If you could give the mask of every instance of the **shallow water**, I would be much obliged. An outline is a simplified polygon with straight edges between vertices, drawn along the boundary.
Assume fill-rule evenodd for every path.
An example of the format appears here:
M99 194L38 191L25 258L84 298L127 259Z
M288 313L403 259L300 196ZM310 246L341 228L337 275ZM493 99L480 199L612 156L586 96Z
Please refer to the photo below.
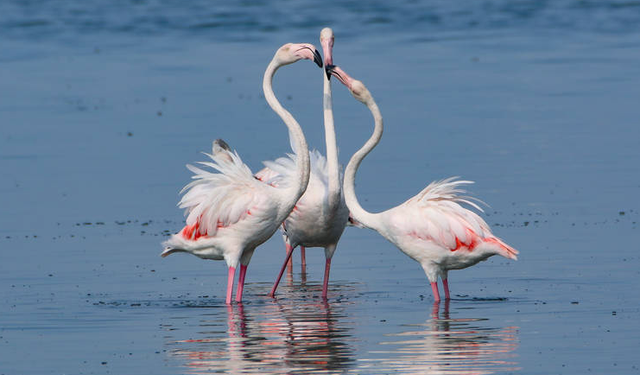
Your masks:
M639 270L638 235L640 177L638 139L640 83L640 6L632 2L428 2L322 4L254 1L214 7L204 2L179 3L159 1L30 2L10 1L0 3L0 247L0 374L123 373L368 373L532 374L639 373L640 303L637 296ZM401 203L431 181L455 175L476 181L470 190L490 205L483 215L496 234L521 251L518 263L496 258L450 276L453 301L434 305L426 278L419 266L372 232L348 227L334 257L328 302L319 299L324 261L322 250L309 249L307 274L300 273L297 253L292 274L283 281L275 300L266 297L285 249L278 234L257 250L249 270L244 305L223 305L226 268L221 262L205 262L190 256L159 257L161 240L182 227L182 214L175 206L180 188L190 179L184 164L200 160L214 138L225 138L253 169L289 150L285 129L261 97L261 76L276 47L293 40L317 43L319 30L328 24L335 30L335 61L370 88L385 117L385 136L359 170L357 191L364 207L375 212ZM303 126L311 145L323 150L321 71L306 61L277 72L275 92ZM341 161L345 163L373 129L369 113L336 83L334 105Z

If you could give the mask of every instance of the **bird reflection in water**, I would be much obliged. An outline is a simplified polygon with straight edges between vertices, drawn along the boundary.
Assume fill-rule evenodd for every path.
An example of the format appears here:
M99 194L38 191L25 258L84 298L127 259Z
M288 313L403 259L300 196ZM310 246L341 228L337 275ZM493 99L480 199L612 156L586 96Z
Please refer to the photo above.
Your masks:
M201 316L198 335L204 336L196 339L172 341L169 346L176 347L169 352L172 357L179 358L188 374L223 373L262 373L279 374L302 373L329 373L346 371L353 363L354 350L349 345L353 322L340 312L343 308L339 302L333 306L319 299L309 303L305 302L287 305L276 302L259 305L236 305L227 307L227 314L217 313L214 318ZM221 331L223 315L227 317L227 334ZM207 330L212 326L217 326L217 330Z
M476 318L450 318L450 300L445 300L442 314L440 314L440 303L434 303L430 319L425 323L417 325L418 329L388 335L399 340L382 342L379 345L392 345L398 347L391 350L371 352L376 358L363 360L360 370L372 369L371 373L427 374L458 374L477 375L519 370L515 357L515 350L518 345L518 327L512 326L501 328L487 326L488 319ZM459 311L474 311L465 309Z

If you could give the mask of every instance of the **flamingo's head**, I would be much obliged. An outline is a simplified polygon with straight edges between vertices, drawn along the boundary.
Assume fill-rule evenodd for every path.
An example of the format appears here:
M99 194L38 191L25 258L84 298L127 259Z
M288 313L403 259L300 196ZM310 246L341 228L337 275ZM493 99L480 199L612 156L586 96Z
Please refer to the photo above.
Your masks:
M316 63L319 67L323 67L322 59L319 52L317 50L312 44L304 43L287 43L278 49L276 53L276 57L282 65L290 64L298 61L302 59L307 59Z
M326 67L333 65L332 54L332 50L334 42L334 36L333 32L331 28L324 28L321 32L320 37L320 41L323 51L324 57L324 61L327 78L329 79L331 75L327 69L326 71Z
M335 77L349 89L351 93L356 99L365 104L373 98L370 93L366 87L362 82L351 77L339 67L334 65L330 66L326 67L327 72L328 72Z

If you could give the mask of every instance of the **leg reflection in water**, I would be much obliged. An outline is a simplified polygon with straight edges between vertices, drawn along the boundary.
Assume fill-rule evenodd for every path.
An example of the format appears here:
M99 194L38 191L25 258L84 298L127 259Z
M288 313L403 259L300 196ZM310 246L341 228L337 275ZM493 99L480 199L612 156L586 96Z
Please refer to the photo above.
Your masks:
M207 311L196 318L199 324L191 328L190 339L169 342L171 357L179 360L188 374L221 373L237 374L242 373L258 373L283 374L317 372L346 372L355 363L352 342L353 321L344 315L345 306L339 303L332 305L319 299L291 303L269 302L259 305L253 304L244 306L240 304L218 309L213 313Z
M431 317L426 322L412 325L413 329L388 335L392 340L378 343L384 349L371 352L372 358L363 360L362 369L373 369L377 372L386 372L413 374L421 373L438 374L490 374L495 372L514 371L519 369L515 360L515 351L518 346L518 326L498 327L487 318L473 317L458 317L463 314L469 315L476 310L469 307L454 311L454 318L450 312L451 301L447 300L442 304L435 302L431 311Z

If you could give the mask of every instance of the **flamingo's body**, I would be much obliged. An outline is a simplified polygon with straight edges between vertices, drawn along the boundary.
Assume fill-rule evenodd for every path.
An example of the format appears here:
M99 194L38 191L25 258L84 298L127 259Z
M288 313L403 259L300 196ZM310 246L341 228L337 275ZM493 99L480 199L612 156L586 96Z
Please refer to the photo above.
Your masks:
M517 261L517 251L492 234L488 225L480 216L460 204L465 204L482 211L470 198L461 194L465 193L461 186L473 182L457 180L451 178L431 183L423 191L400 205L380 213L369 213L361 207L355 194L355 174L364 157L380 142L383 129L382 116L373 98L362 82L352 79L340 68L332 66L327 69L348 88L354 97L366 105L372 113L375 123L374 133L364 146L353 155L345 171L344 191L346 202L352 217L364 226L375 230L411 258L420 263L431 284L435 300L440 300L437 284L438 277L442 278L446 299L450 298L448 283L448 270L461 269L474 265L494 255L499 255Z
M294 249L298 246L302 248L321 247L325 249L325 270L322 297L326 299L331 261L338 242L348 222L349 214L342 192L342 175L340 171L333 118L331 95L330 76L323 74L324 88L324 112L325 140L327 151L327 158L323 157L317 150L310 153L310 180L306 191L282 225L283 235L287 251L285 261L270 294L274 295L281 277ZM279 184L279 179L286 178L292 173L294 164L293 156L278 158L273 162L265 162L266 168L256 174L256 178L268 183ZM326 64L331 64L332 60L333 33L330 28L326 28L321 31L320 41L323 48Z
M287 242L294 248L301 245L307 247L323 247L337 243L345 228L349 215L344 198L341 193L336 212L327 212L328 179L327 160L316 150L309 152L310 158L310 179L306 190L282 225L282 230ZM255 177L259 180L278 186L280 180L289 178L295 163L294 155L279 158L274 161L264 163L267 167L257 173Z
M281 228L287 252L281 271L270 294L274 295L281 277L294 249L299 246L307 248L320 247L325 249L325 276L322 295L326 298L331 259L335 251L340 238L348 221L349 213L343 196L341 193L337 209L330 209L327 201L329 188L327 161L318 151L314 150L310 154L311 171L309 183L304 194L296 204L292 211L282 224ZM267 167L257 173L256 178L277 186L279 180L291 173L292 155L288 157L281 157L272 162L264 162Z
M231 150L223 140L214 141L212 154L208 155L212 161L199 163L218 172L209 172L193 166L187 166L194 174L193 181L184 188L185 193L180 202L180 207L185 209L188 214L185 227L164 243L165 251L160 255L164 257L175 252L187 252L204 259L225 260L229 268L226 303L230 304L236 266L241 265L236 301L241 302L246 270L255 248L270 238L290 212L307 187L309 176L309 157L307 144L301 129L293 117L278 102L272 90L272 78L278 68L302 59L310 59L323 66L318 53L314 46L307 44L286 44L277 51L265 73L263 87L266 101L280 116L288 127L296 156L293 171L281 181L280 186L276 187L264 183L254 178L252 172L242 161L236 152Z

